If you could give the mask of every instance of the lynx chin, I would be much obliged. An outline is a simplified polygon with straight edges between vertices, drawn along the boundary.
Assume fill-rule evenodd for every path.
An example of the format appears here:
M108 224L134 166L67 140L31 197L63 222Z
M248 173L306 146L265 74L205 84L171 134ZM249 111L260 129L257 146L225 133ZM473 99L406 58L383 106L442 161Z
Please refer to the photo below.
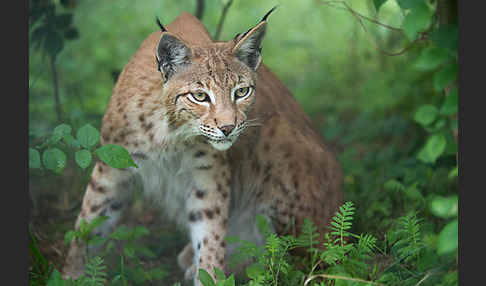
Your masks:
M117 144L127 148L139 168L115 169L101 162L96 163L83 199L81 211L76 222L76 229L82 219L89 221L102 214L110 218L95 230L95 235L106 236L114 229L136 186L142 186L144 193L160 203L165 215L187 231L188 242L178 257L178 263L185 271L185 279L192 279L198 286L197 270L201 268L214 275L214 266L228 272L239 269L228 269L228 258L235 252L236 244L226 244L225 237L229 235L259 244L264 242L255 224L257 213L266 218L276 234L299 233L304 219L308 218L324 233L329 220L342 202L342 176L339 164L291 93L262 62L262 45L267 27L267 18L273 8L255 26L228 41L214 42L200 20L185 12L165 27L158 22L161 29L149 35L124 68L115 86L103 119L101 131L102 144ZM80 241L72 241L63 271L64 276L77 277L83 272L87 247Z

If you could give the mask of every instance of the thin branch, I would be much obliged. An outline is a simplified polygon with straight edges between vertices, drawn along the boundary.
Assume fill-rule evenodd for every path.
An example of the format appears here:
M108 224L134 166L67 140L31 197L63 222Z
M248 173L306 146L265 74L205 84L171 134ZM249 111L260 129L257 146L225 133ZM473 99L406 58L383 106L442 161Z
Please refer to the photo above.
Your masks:
M234 0L228 0L226 4L224 5L220 19L220 20L218 24L217 30L215 34L214 39L215 41L219 40L219 39L224 21L226 17L227 12L233 1Z
M58 82L57 71L55 63L55 59L56 60L54 56L49 56L52 73L53 84L54 88L55 112L56 110L57 118L58 122L62 122L62 109L60 101L59 92L59 86Z
M316 0L319 4L327 5L335 8L342 9L348 11L356 18L358 22L366 33L366 34L370 34L367 29L364 23L363 24L363 19L367 20L381 26L394 31L404 34L403 29L398 28L387 25L380 22L374 19L361 14L354 10L344 1L340 1L336 0L332 1L328 1ZM368 38L375 48L375 49L384 54L388 56L396 56L404 54L408 50L416 44L416 43L426 39L427 35L426 33L420 33L420 36L413 41L408 45L401 50L397 52L389 52L384 50L373 40L371 36L368 36ZM334 4L342 4L345 8L334 6Z
M422 284L422 282L426 280L426 279L432 274L428 273L414 286L417 286L421 284Z
M351 281L365 283L373 285L384 286L386 285L380 283L364 280L362 279L349 277L336 275L322 274L317 274L309 277L308 277L304 283L304 286L308 284L308 283L316 278L336 279Z
M195 4L197 5L196 8L195 15L200 21L202 18L204 13L205 5L205 1L203 0L196 0L197 3Z
M317 1L321 4L330 6L344 10L352 11L353 14L358 17L365 19L378 25L389 29L392 30L403 33L403 29L387 25L387 24L382 23L377 20L364 15L354 10L352 10L346 2L341 0L327 1ZM333 4L342 4L346 6L346 8L341 8L337 6L333 6Z

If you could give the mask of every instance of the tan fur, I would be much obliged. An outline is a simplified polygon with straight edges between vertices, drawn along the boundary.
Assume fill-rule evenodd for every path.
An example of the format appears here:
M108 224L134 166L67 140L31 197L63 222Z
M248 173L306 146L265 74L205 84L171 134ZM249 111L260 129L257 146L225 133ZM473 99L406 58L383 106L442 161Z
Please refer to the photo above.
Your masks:
M277 233L299 232L304 218L311 219L323 234L331 216L342 201L341 186L342 178L340 166L290 92L267 67L261 64L256 73L234 58L234 51L241 42L232 41L214 43L204 26L192 15L184 13L166 27L170 34L176 36L192 49L194 65L175 74L163 88L163 80L153 55L162 36L160 31L150 34L124 68L115 87L102 124L102 143L120 144L129 150L142 166L146 160L155 163L139 170L115 170L99 162L95 168L83 202L83 209L78 219L84 218L90 220L104 210L110 215L120 208L113 208L113 201L123 205L127 192L126 182L127 174L153 170L160 163L162 169L178 169L165 177L156 174L154 179L144 179L146 187L154 185L166 205L183 206L169 211L168 215L190 230L192 241L179 256L179 264L187 270L186 275L194 275L196 268L206 268L211 274L213 266L225 268L228 254L224 240L231 222L243 219L244 208L255 208L267 217ZM250 122L228 151L217 151L200 136L174 137L195 118L210 128ZM209 108L195 104L180 94L201 87L212 91L217 103ZM255 85L254 95L237 104L230 100L230 89L239 82ZM76 275L82 262L80 256L85 246L73 243L65 269L67 275ZM188 187L183 190L175 189L168 181L170 177L182 184ZM100 230L102 236L109 232L117 222L113 218L113 224Z

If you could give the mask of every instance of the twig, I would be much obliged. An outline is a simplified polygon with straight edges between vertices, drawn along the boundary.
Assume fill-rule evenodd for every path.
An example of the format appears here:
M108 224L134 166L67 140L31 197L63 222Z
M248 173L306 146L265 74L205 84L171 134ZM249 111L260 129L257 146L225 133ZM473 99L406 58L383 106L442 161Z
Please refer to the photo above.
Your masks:
M56 110L57 118L58 122L62 122L62 109L60 101L59 92L59 87L57 73L56 65L55 64L55 60L56 60L54 56L49 56L52 73L52 76L54 88L55 109Z
M418 286L419 285L428 278L428 277L432 274L428 273L414 286Z
M226 17L227 12L233 1L234 0L228 0L226 4L224 5L220 19L220 20L218 24L217 30L215 34L214 39L215 41L219 40L220 35L224 21Z
M309 277L308 277L304 283L304 286L308 284L308 283L316 278L321 278L334 279L338 279L351 281L364 283L381 286L386 286L383 284L379 283L365 280L357 278L348 277L336 275L322 274L317 274Z
M346 2L341 0L328 1L316 0L321 4L325 5L332 6L332 4L342 4L346 6L346 9L342 8L340 9L351 11L356 16L363 18L380 26L382 26L391 30L392 30L403 33L403 29L387 25L387 24L382 23L377 20L364 15L354 10L352 10ZM340 8L336 6L332 7L338 8Z
M205 7L205 1L203 0L197 0L196 6L196 10L195 15L199 20L201 20L203 16Z
M404 34L403 29L398 28L387 25L361 14L354 10L344 1L335 0L333 1L329 1L315 0L320 4L331 6L335 8L338 8L349 11L356 19L366 33L366 34L370 34L367 29L363 22L363 19L367 20L381 26L400 33ZM397 56L403 54L418 42L426 39L426 33L420 33L420 36L413 41L408 45L401 50L397 52L390 52L386 51L379 47L379 46L369 35L368 38L375 48L380 52L386 55L391 56ZM333 5L334 4L342 4L346 8L341 8Z

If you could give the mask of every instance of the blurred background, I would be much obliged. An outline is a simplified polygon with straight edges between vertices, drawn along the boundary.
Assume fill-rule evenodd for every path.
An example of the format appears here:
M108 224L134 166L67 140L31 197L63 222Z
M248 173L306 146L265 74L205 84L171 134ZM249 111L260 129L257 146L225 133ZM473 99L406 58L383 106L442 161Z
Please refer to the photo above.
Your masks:
M421 220L424 249L439 266L429 266L440 270L430 285L455 285L457 278L457 216L458 173L457 164L457 1L391 0L358 0L336 1L312 0L248 1L146 0L29 0L29 146L40 154L47 148L45 144L56 126L67 124L75 131L88 124L98 129L117 77L131 56L150 33L157 30L156 16L166 25L185 10L198 16L212 35L222 40L229 40L253 26L275 5L280 5L270 17L263 50L263 63L271 69L292 92L337 155L342 165L345 178L345 200L354 202L357 209L353 229L357 233L366 232L386 241L387 233L398 217L414 212ZM74 148L58 147L66 153L66 163L54 173L42 158L43 165L35 165L30 156L29 187L32 208L30 221L31 239L35 240L40 253L53 268L61 269L67 249L64 239L65 233L73 228L93 163L82 169L74 159ZM163 219L163 211L138 197L123 222L127 225L143 225L151 231L144 242L158 258L143 258L140 265L157 265L161 270L149 285L171 285L176 281L182 281L182 273L175 264L175 257L185 244L185 234ZM133 271L133 285L147 285L147 280ZM442 234L448 226L453 230Z

